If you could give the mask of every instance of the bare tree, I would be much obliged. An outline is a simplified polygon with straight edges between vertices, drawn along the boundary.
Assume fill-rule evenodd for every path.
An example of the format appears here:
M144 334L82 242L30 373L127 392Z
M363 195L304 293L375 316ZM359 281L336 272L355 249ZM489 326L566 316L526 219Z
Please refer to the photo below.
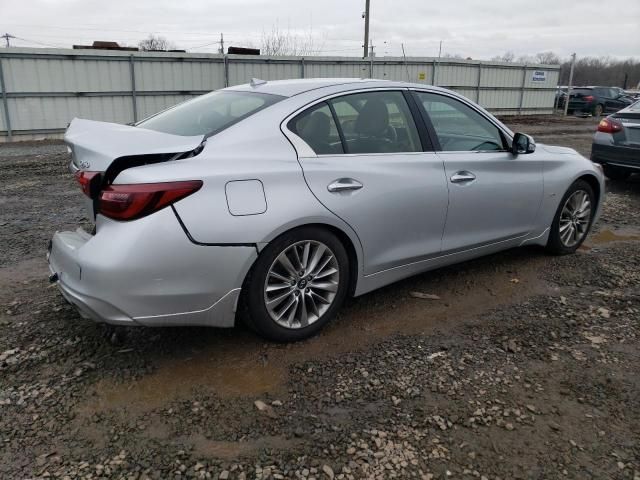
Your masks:
M176 45L169 41L164 37L151 34L147 38L143 40L138 43L138 47L143 51L163 51L172 50L176 49Z
M595 85L606 86L616 86L630 88L635 87L640 81L640 62L636 59L631 58L624 60L619 60L608 57L582 57L577 60L575 66L574 71L573 84L579 86ZM570 61L566 60L561 63L559 84L567 85L569 75L570 65Z
M560 57L552 51L545 52L540 52L535 55L535 61L540 64L553 65L560 65L561 61Z
M269 32L263 31L261 42L261 54L275 56L309 56L318 55L322 49L324 42L323 40L320 45L316 44L316 39L311 30L303 34L297 34L292 32L288 29L282 31L276 24Z
M490 59L493 61L507 62L508 63L513 62L515 58L515 55L513 51L506 51L503 55L499 55L492 58Z

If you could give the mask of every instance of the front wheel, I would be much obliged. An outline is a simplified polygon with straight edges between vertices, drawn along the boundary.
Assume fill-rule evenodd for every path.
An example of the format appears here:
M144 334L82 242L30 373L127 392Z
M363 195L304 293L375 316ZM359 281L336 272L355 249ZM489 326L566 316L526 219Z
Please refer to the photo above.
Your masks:
M590 229L595 211L596 199L592 188L585 180L578 180L572 184L563 197L553 221L547 246L548 251L555 254L567 254L574 253L584 241Z
M297 341L312 336L333 318L342 304L348 290L349 276L348 258L345 248L338 238L329 231L314 227L303 227L283 234L268 245L261 253L245 285L244 295L247 309L247 322L254 331L267 339L283 342Z

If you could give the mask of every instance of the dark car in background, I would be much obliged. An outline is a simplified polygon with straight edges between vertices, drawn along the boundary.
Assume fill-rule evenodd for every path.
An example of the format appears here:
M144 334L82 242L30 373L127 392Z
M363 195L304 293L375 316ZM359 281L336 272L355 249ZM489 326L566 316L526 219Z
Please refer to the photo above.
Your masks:
M632 104L634 100L625 94L623 90L616 87L607 87L591 86L589 87L576 87L571 90L568 107L568 113L580 113L591 114L598 117L606 113L611 113L616 112Z
M605 175L613 180L625 180L633 173L640 173L640 101L637 102L601 120L595 133L592 145L591 160L602 165Z

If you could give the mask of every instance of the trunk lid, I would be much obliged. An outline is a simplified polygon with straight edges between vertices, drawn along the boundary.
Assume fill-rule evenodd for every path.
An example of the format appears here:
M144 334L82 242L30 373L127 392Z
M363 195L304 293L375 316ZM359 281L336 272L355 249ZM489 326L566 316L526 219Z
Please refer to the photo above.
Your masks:
M174 135L138 127L76 118L70 124L63 139L71 151L72 159L70 169L76 176L86 194L86 208L90 219L95 219L97 199L101 190L112 182L120 172L128 168L193 156L200 152L205 135L189 136Z
M181 154L192 151L198 148L204 139L204 135L190 136L179 136L133 126L74 118L70 124L64 136L64 140L71 150L73 163L76 169L90 171L105 172L116 159L127 157Z

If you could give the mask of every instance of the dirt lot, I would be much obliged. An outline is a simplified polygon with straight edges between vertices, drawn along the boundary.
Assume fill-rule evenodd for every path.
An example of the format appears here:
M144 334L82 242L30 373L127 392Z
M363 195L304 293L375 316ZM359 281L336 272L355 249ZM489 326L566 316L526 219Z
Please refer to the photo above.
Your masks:
M610 184L603 217L585 246L574 256L551 257L536 248L514 250L416 277L350 301L339 318L316 338L293 345L268 344L243 329L111 329L83 320L47 282L46 245L54 230L74 228L85 221L79 189L67 172L68 157L61 142L0 145L0 478L249 478L592 479L640 479L640 178L621 184ZM594 119L527 118L507 120L514 130L532 133L539 142L568 145L588 156ZM438 295L439 301L411 298L412 290Z

